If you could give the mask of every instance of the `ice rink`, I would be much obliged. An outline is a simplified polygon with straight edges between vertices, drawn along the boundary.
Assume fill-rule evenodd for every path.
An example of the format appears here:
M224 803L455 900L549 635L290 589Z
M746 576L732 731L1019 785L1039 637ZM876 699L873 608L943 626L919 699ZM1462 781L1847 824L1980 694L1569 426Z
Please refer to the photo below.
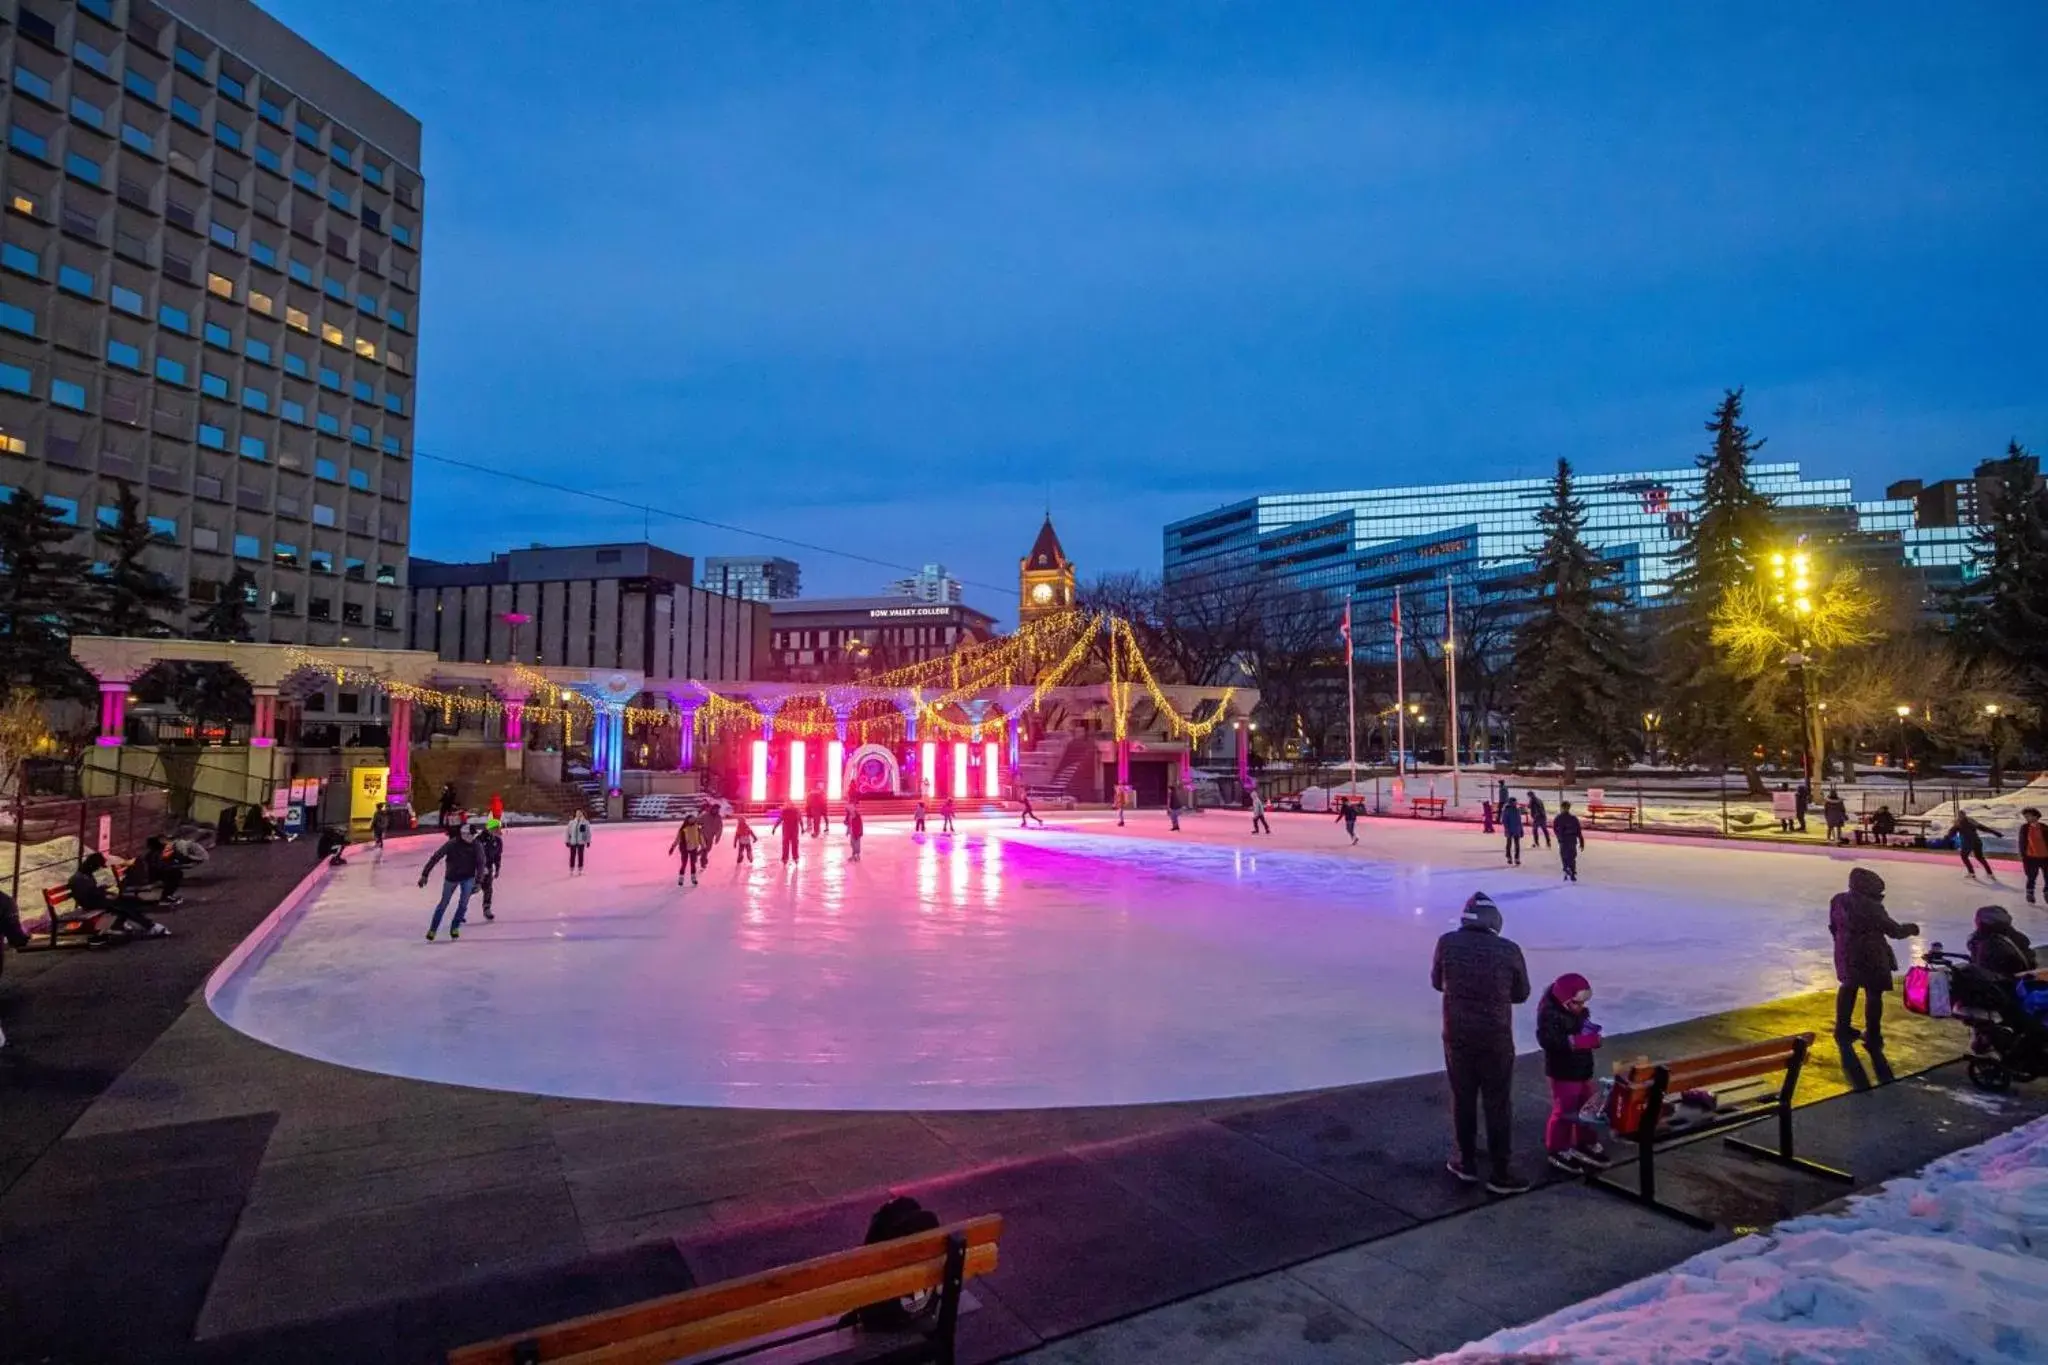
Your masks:
M1488 891L1526 952L1537 991L1567 969L1594 981L1594 1016L1616 1033L1833 985L1825 911L1854 858L1687 842L1594 840L1576 885L1562 882L1554 850L1526 849L1522 868L1504 867L1497 839L1468 825L1362 820L1356 849L1327 817L1274 816L1274 836L1253 836L1240 812L1190 815L1180 835L1149 810L1118 831L1108 815L1056 816L1045 830L976 819L951 836L871 822L858 864L840 832L805 842L800 868L785 871L765 830L755 866L735 867L729 826L702 886L677 888L668 826L598 827L585 876L570 878L558 828L510 830L495 924L474 912L460 942L423 940L434 892L415 881L438 836L394 843L379 862L360 847L280 939L219 987L213 1006L236 1029L290 1051L356 1068L481 1087L613 1100L786 1109L989 1109L1121 1104L1276 1093L1401 1076L1439 1068L1438 1001L1427 980L1432 945L1473 890ZM1959 946L1976 905L2001 902L2034 928L2014 882L1976 887L1946 858L1871 863L1889 883L1891 913ZM1517 1019L1521 1046L1533 1047L1533 1003Z

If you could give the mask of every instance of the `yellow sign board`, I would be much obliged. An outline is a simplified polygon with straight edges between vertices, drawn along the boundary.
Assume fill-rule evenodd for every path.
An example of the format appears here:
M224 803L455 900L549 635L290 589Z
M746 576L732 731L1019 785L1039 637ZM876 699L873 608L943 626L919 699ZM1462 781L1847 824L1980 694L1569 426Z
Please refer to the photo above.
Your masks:
M350 815L352 821L368 821L387 798L389 768L362 766L351 768L351 792Z

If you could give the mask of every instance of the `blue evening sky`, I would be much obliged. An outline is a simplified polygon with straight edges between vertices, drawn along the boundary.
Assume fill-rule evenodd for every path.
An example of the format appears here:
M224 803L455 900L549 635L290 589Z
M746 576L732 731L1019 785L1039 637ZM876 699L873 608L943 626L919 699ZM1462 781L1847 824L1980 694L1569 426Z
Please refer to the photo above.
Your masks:
M1595 471L1685 462L1723 385L1744 384L1768 451L1877 495L1890 478L1963 474L2012 436L2048 448L2048 6L2033 3L1664 5L1122 4L361 0L263 0L274 13L424 120L428 184L418 440L422 449L899 562L943 561L1002 613L1046 499L1082 570L1158 566L1163 522L1257 492L1542 475L1560 453ZM413 550L446 559L527 543L639 537L640 516L421 462ZM879 590L888 570L788 550L813 593ZM656 519L653 539L697 555L775 548Z

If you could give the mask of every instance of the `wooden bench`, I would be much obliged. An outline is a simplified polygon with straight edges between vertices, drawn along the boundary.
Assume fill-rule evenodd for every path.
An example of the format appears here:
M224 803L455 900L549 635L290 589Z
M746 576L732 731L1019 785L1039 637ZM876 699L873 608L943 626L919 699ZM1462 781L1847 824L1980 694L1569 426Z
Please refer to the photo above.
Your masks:
M1419 797L1411 799L1411 818L1419 818L1424 811L1428 811L1436 818L1443 818L1447 803L1446 798L1436 797Z
M48 935L51 948L59 947L63 939L93 940L104 935L104 921L111 921L112 915L104 911L85 912L77 910L67 883L53 887L44 887L41 892L48 916ZM119 880L131 864L131 860L120 859L108 854L105 865L115 878L117 895Z
M1814 1035L1808 1033L1728 1048L1679 1059L1617 1068L1609 1110L1614 1136L1637 1145L1637 1181L1634 1189L1606 1175L1594 1182L1706 1230L1714 1226L1711 1220L1661 1202L1656 1197L1655 1156L1661 1151L1772 1116L1778 1120L1778 1143L1775 1150L1731 1136L1723 1140L1731 1148L1841 1183L1853 1183L1852 1175L1795 1156L1792 1102ZM1664 1106L1687 1091L1705 1091L1715 1096L1716 1106L1689 1119L1681 1112L1667 1117ZM1782 1075L1778 1085L1766 1083Z
M1631 830L1636 828L1638 821L1638 812L1634 806L1605 804L1589 804L1586 808L1587 815L1586 824L1589 828L1596 827L1601 816L1620 817L1624 829Z
M718 1351L722 1360L840 1331L839 1317L866 1306L916 1294L936 1293L937 1304L930 1328L863 1342L863 1347L887 1346L880 1355L860 1351L863 1362L953 1364L962 1284L995 1270L1002 1219L993 1215L873 1244L451 1351L447 1365L537 1365L547 1361L580 1365L650 1365Z
M1895 815L1893 837L1909 840L1916 834L1925 839L1933 838L1933 822L1927 818L1907 815ZM1868 837L1872 843L1880 842L1877 835L1870 829L1875 812L1865 812L1859 818L1860 828L1856 836L1859 843Z

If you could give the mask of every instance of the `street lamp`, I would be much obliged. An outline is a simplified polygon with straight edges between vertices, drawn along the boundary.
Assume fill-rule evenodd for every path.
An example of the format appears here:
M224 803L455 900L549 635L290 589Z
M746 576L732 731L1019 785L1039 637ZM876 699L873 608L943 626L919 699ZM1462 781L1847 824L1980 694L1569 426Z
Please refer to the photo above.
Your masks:
M1994 791L2002 791L2002 768L1998 726L2002 708L1998 703L1986 703L1983 708L1987 721L1989 753L1989 777Z
M1912 712L1911 705L1901 704L1894 707L1899 723L1901 757L1908 783L1907 813L1910 813L1914 800L1913 772L1907 732L1907 721Z
M1642 716L1646 737L1646 747L1648 760L1654 766L1656 759L1656 735L1661 727L1661 713L1654 711L1645 711Z
M1810 707L1807 667L1812 660L1808 652L1807 623L1814 610L1812 595L1815 566L1807 551L1774 552L1769 559L1770 602L1785 618L1793 646L1783 659L1798 689L1802 748L1802 771L1807 782L1818 783L1821 775L1818 767L1824 760L1824 742L1817 712Z

